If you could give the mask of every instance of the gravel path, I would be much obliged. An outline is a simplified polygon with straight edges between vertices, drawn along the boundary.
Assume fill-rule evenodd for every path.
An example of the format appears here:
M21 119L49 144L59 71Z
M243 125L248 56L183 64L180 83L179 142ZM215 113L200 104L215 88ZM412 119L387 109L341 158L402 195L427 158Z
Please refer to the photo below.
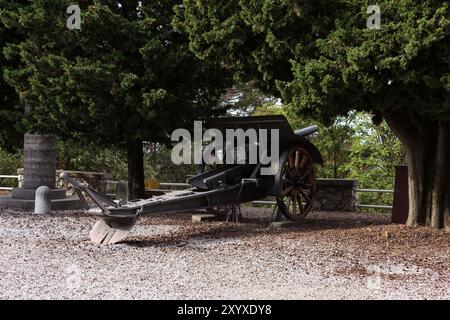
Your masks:
M388 224L388 216L374 214L314 212L299 226L287 229L269 230L267 220L270 210L264 209L246 208L243 212L249 221L235 225L218 222L191 223L189 215L158 216L141 220L124 243L110 246L97 246L90 243L88 237L90 227L95 221L81 213L58 213L48 216L33 215L0 209L0 299L285 299L450 299L450 234L442 231Z

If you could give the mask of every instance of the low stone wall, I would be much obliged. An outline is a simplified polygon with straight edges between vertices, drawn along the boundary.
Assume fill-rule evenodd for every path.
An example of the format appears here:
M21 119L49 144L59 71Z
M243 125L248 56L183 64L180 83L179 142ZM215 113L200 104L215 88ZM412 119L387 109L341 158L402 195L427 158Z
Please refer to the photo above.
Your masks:
M107 181L114 179L111 173L99 172L93 172L75 171L61 170L57 170L57 184L66 189L71 189L69 185L65 181L61 181L59 178L60 173L64 171L68 173L71 177L76 179L76 180L88 183L91 187L98 191L102 193L107 193Z
M72 171L65 170L56 170L56 185L58 188L62 188L67 190L71 190L71 188L66 182L62 181L59 177L60 173L64 171L68 173L72 177L79 181L86 182L92 187L100 192L104 193L107 192L107 181L112 179L113 177L111 173L97 172ZM23 168L17 170L17 174L19 175L19 183L23 174ZM19 185L20 188L20 182Z
M358 180L342 179L317 179L317 193L316 200L313 206L313 210L334 211L354 211L356 203L356 190L358 187Z

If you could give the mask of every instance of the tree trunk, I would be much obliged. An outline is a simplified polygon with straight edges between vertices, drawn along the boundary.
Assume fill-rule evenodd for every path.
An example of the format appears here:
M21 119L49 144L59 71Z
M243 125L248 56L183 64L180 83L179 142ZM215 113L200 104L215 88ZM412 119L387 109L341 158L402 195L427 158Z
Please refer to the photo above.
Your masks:
M409 200L409 210L407 224L410 226L425 225L433 227L450 229L450 126L450 122L438 121L427 121L410 111L406 113L397 113L392 112L383 114L389 125L405 147L408 170Z
M337 179L338 179L338 168L336 152L334 150L333 152L333 170L334 178Z
M128 142L127 148L128 166L128 196L130 200L140 198L144 198L145 194L144 178L143 149L143 145L141 140L134 141Z
M55 189L56 169L56 151L57 145L55 136L51 135L43 135L27 133L24 136L24 174L23 189L36 189L41 186L46 186L51 189Z

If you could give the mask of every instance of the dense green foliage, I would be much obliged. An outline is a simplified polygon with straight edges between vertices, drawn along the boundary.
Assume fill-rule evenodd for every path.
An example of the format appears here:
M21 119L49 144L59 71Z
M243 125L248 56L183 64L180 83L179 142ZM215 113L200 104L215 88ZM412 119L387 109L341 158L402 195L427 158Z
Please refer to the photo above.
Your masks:
M307 118L300 118L292 114L282 106L269 103L256 108L254 115L284 114L294 129L298 129L313 124L319 125L319 132L310 138L322 153L324 160L324 165L317 168L317 176L323 178L345 178L358 180L360 188L367 189L394 189L395 165L405 165L405 152L403 147L384 121L379 125L374 125L370 115L365 113L352 113L347 117L338 117L329 125L325 126L313 119ZM377 204L392 205L392 194L358 193L358 202L364 204Z
M198 166L193 164L189 165L175 165L171 160L171 149L163 145L153 145L150 151L146 153L144 157L146 172L146 179L156 179L162 182L185 182L188 176L197 174Z
M238 83L229 88L225 94L221 96L220 102L221 104L229 107L228 113L233 116L247 116L251 115L255 113L257 109L261 109L262 106L271 104L276 103L279 99L269 94L264 93L256 86L254 82L249 82L247 83Z
M66 22L69 16L66 11L73 1L49 0L36 0L16 5L10 1L2 0L0 4L1 28L24 33L24 38L10 43L2 50L9 61L20 60L20 65L5 68L4 75L7 83L14 87L22 104L30 111L23 120L24 127L33 132L57 134L60 139L127 148L128 158L129 187L133 197L140 197L143 193L142 141L167 142L172 130L181 127L190 127L193 120L223 113L223 108L217 108L217 101L226 88L231 85L231 78L228 73L214 63L202 61L189 51L187 37L174 30L171 24L174 15L173 6L182 3L177 0L151 1L80 1L81 17L81 30L67 29Z
M371 117L365 114L358 114L352 124L354 135L351 140L351 144L348 150L347 162L342 164L347 175L347 177L358 178L360 188L367 189L394 189L395 165L406 165L406 157L404 148L384 121L379 125L373 125ZM361 204L375 204L392 205L393 198L393 194L387 193L358 193L358 202Z
M36 131L56 133L61 137L74 138L91 142L123 144L133 140L163 140L172 129L185 125L193 119L213 113L216 100L228 83L220 70L195 58L187 49L187 41L183 36L173 31L170 22L172 18L172 7L178 1L122 1L119 8L116 1L81 1L82 30L70 30L66 28L66 9L72 1L47 1L31 1L28 5L2 12L3 21L9 28L27 30L26 40L12 44L4 50L9 59L19 56L24 63L23 68L8 68L5 76L21 95L21 101L34 110L27 120L28 127Z
M217 60L234 70L238 77L257 80L260 86L283 97L291 105L292 110L300 114L313 113L328 118L345 114L351 110L383 111L389 109L409 109L432 120L450 118L450 45L450 10L448 1L385 0L376 2L382 9L382 26L380 30L371 30L366 27L368 2L363 0L340 1L243 0L239 1L215 0L198 1L184 0L184 7L179 9L175 23L179 28L188 32L191 40L191 48L201 57Z
M0 174L3 175L16 175L17 173L17 169L21 167L22 165L22 153L11 153L7 151L4 149L0 148Z
M322 119L329 124L337 117L346 115L353 110L371 112L378 123L384 118L405 147L409 176L409 225L427 224L437 228L450 227L450 99L450 3L445 0L377 0L382 15L380 29L367 28L369 2L365 0L304 0L234 0L183 0L183 7L178 7L174 25L189 34L191 48L200 57L217 61L232 70L237 78L256 81L260 88L282 98L292 113L300 117L311 115Z
M127 176L127 159L126 152L121 148L113 146L104 147L92 144L84 144L74 141L59 141L57 158L58 162L58 169L62 169L80 171L84 171L105 172L112 173L114 178L118 180L126 180Z
M22 136L20 133L19 126L20 118L22 114L22 109L19 101L18 96L13 87L8 84L3 75L4 71L8 68L12 67L16 67L20 64L20 59L13 59L7 60L5 56L1 53L8 43L22 40L20 30L9 30L3 27L0 22L0 146L10 151L17 149L20 145L22 141Z
M91 145L82 145L71 140L70 142L60 142L58 145L58 162L60 166L64 165L64 169L80 171L110 172L115 180L126 180L127 176L127 157L126 153L123 149L112 146L107 147ZM188 175L196 174L196 167L193 165L176 165L172 163L170 157L171 149L161 144L152 144L144 146L144 170L146 179L156 179L165 182L184 182ZM0 166L0 173L3 172Z
M4 136L19 128L58 134L60 138L78 141L85 145L94 143L99 150L105 145L127 146L128 172L137 187L142 187L143 173L143 141L158 143L167 141L168 135L176 127L191 127L192 120L220 114L227 108L219 99L226 88L230 88L232 73L236 82L221 101L233 101L239 93L234 114L253 113L260 105L283 105L295 127L303 126L305 119L317 119L323 123L317 143L327 159L327 164L321 172L323 176L342 177L361 174L362 181L374 181L378 175L382 182L371 187L383 186L392 173L392 165L405 158L409 169L410 225L427 224L436 227L450 226L450 33L450 4L443 0L378 0L382 15L381 29L367 28L368 0L254 0L80 1L82 16L82 30L67 30L66 25L68 1L54 0L12 1L0 0L0 44L3 48L2 67L0 110L0 144L11 141L10 145L18 144ZM16 121L20 105L30 111L19 126ZM162 145L154 144L155 157L166 156ZM404 154L386 123L404 145ZM167 165L163 165L148 175L155 176ZM371 126L370 117L380 127ZM370 116L359 116L360 112L367 112Z
M22 158L23 158L21 153L11 153L4 149L0 148L0 175L16 175L18 168L22 167ZM17 179L0 179L0 187L17 187Z

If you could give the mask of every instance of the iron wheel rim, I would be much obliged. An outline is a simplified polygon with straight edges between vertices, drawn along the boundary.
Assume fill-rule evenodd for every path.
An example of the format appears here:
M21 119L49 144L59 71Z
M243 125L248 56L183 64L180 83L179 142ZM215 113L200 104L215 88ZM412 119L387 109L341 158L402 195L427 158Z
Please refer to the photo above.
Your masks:
M280 158L280 166L275 178L276 186L276 200L281 213L290 220L300 220L306 217L312 207L316 194L316 175L314 162L308 152L302 147L295 146L283 152Z

